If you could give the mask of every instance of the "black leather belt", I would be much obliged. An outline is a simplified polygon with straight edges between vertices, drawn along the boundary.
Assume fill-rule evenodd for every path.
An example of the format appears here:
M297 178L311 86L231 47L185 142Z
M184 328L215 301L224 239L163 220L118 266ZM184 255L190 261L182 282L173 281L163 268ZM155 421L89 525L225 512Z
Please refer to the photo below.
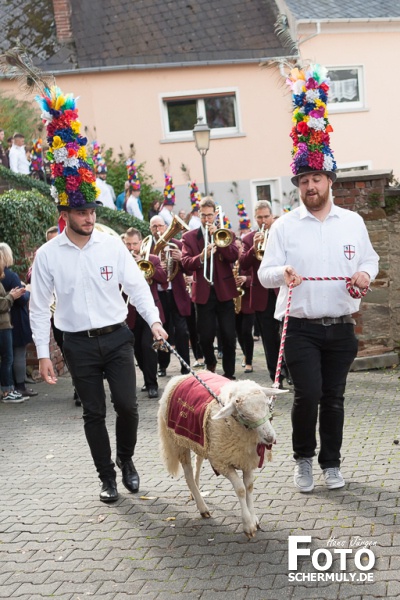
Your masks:
M69 335L84 336L92 338L111 333L119 329L125 325L125 323L119 323L117 324L111 325L100 328L93 329L76 332L67 332Z
M344 315L346 316L334 317L324 317L317 319L309 319L305 318L289 317L289 318L297 321L311 324L328 326L332 325L348 323L355 324L355 321L351 315Z

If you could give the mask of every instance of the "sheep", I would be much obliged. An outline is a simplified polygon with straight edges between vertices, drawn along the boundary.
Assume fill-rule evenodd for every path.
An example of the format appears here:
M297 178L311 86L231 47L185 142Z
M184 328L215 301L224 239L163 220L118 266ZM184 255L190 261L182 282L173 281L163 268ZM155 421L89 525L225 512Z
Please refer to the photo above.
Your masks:
M167 471L174 476L178 476L181 464L188 487L202 517L209 518L210 512L199 490L200 467L204 459L208 459L215 472L224 476L232 483L240 504L244 532L249 539L255 536L256 531L259 527L259 518L255 515L252 495L254 478L253 472L260 462L260 456L257 452L259 445L270 447L275 441L275 433L270 421L270 412L269 397L286 391L273 388L264 388L251 380L231 381L218 376L221 384L219 395L222 406L214 399L210 402L208 412L204 418L204 447L200 448L190 440L177 434L174 429L168 427L168 418L169 402L177 401L182 406L182 398L177 398L175 392L180 384L188 379L192 379L191 386L197 382L191 374L172 378L167 385L159 402L158 419L158 427L161 455ZM191 449L196 453L196 473L194 477L191 459ZM236 469L243 471L243 482L238 475Z

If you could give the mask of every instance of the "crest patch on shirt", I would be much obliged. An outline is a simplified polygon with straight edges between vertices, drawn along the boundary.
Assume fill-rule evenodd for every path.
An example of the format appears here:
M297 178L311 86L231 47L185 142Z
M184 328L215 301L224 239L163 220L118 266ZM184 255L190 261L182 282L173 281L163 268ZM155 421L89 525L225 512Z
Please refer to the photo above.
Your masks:
M348 260L352 260L355 256L355 246L353 245L344 245L344 254L345 256Z
M112 278L113 274L113 267L111 266L104 266L100 268L101 277L105 280L108 281Z

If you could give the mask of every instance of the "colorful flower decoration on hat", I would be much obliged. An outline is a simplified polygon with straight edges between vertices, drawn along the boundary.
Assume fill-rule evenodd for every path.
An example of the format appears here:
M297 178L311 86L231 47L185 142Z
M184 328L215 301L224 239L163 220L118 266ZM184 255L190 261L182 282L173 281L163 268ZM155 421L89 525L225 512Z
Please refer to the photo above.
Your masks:
M65 95L56 85L49 88L45 88L43 94L35 98L42 109L42 118L47 128L47 139L49 146L47 154L51 169L51 195L60 207L81 208L89 204L94 204L100 192L95 183L95 176L93 170L93 161L87 158L87 152L86 148L87 138L80 135L81 124L78 119L78 112L76 106L76 100L71 93Z
M293 125L290 135L293 142L292 156L293 160L291 166L293 174L297 175L302 172L315 170L334 172L337 167L330 145L330 138L329 133L333 131L328 119L327 105L330 81L328 77L326 68L316 64L310 64L308 68L300 69L296 68L292 70L286 82L292 90L293 116Z
M173 180L171 175L167 173L164 173L164 190L163 194L164 196L164 200L163 204L166 205L175 205L175 189L173 184Z
M222 211L223 217L223 224L220 223L220 208L222 209L222 205L216 204L216 210L217 218L216 216L217 222L217 227L219 228L223 228L232 229L232 227L231 223L229 219L222 210Z
M33 174L33 172L44 172L43 164L42 145L42 141L40 138L33 141L31 152L31 159L30 170Z
M126 163L128 176L128 180L130 185L130 190L135 191L140 191L141 187L141 183L140 183L138 171L136 165L136 161L133 159L129 159Z
M195 210L199 210L199 203L201 199L201 194L195 181L193 180L194 181L189 181L188 184L190 188L190 194L191 208L192 212Z
M247 214L243 200L238 200L236 204L238 217L239 217L239 229L242 231L250 230L251 226L250 220L247 215Z

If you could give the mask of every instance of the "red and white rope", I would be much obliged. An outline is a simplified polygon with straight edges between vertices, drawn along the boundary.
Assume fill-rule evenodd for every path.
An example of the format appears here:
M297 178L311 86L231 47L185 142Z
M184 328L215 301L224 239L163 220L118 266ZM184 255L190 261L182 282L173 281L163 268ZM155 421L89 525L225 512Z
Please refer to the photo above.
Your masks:
M283 358L287 327L291 304L293 288L293 282L289 287L287 303L284 316L277 366L274 382L272 387L279 389L280 381L281 369ZM348 277L302 277L303 281L346 281L346 288L351 296L356 299L358 299L366 295L370 288L366 288L362 290L351 285L351 279Z

